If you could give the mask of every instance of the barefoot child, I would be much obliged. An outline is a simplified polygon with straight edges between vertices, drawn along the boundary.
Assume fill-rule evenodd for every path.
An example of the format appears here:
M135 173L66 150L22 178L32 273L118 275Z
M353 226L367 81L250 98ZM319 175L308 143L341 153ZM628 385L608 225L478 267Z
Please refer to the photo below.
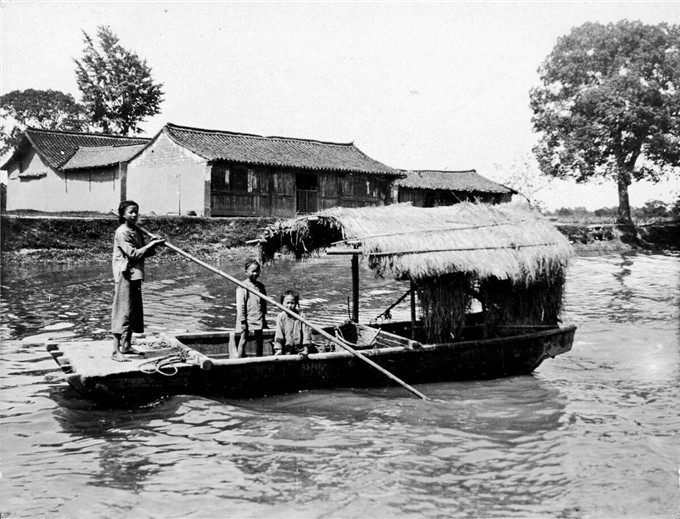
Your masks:
M309 327L297 319L283 311L277 315L274 345L274 355L289 354L299 354L304 356L317 351L312 342L312 334ZM299 313L299 293L293 290L286 290L281 297L281 302L284 307L296 313Z
M144 276L144 258L155 255L155 248L165 240L156 239L145 245L142 233L136 226L139 210L139 205L132 201L123 201L119 207L119 220L121 224L116 230L114 238L112 264L115 287L114 299L112 307L113 361L125 362L129 360L126 356L131 355L144 355L130 346L133 332L140 333L144 331L143 310L141 286Z
M245 344L249 338L255 338L256 344L256 356L261 357L263 353L263 341L262 330L268 328L266 320L267 305L266 301L242 287L238 287L236 291L237 323L237 329L241 330L241 333L237 350L237 357L245 357ZM260 263L254 259L248 259L245 264L246 279L242 282L253 290L267 296L264 284L258 281L261 270Z

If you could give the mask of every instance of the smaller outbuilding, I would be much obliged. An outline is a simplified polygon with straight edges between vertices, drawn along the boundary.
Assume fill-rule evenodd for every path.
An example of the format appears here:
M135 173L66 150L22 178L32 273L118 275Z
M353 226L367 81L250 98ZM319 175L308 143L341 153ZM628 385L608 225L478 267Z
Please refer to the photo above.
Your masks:
M116 208L125 194L125 171L127 161L150 141L146 138L88 133L68 132L28 128L10 159L0 168L7 171L7 210L34 210L52 212L84 211L103 212Z
M426 170L404 170L405 177L397 180L395 184L395 201L412 203L415 207L429 207L446 206L468 201L495 204L511 201L512 195L517 193L514 190L485 178L473 169L458 171Z

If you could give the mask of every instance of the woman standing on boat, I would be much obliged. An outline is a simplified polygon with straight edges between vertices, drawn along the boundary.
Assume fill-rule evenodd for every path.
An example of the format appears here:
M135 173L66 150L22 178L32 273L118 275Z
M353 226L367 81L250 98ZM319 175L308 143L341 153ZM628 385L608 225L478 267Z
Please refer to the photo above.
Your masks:
M144 355L131 347L132 332L139 333L144 332L143 308L141 286L144 276L144 259L155 254L155 249L158 245L163 244L164 240L156 239L145 245L142 233L136 226L139 213L139 205L133 201L123 201L119 207L119 220L121 224L117 229L114 236L112 266L115 285L114 298L112 308L113 360L121 362L128 362L127 355Z
M245 346L248 339L252 337L256 342L256 356L261 357L263 353L263 339L262 330L268 328L266 320L267 304L265 300L254 294L258 292L266 296L266 290L264 284L258 281L261 270L260 263L254 259L248 259L245 264L246 279L242 283L251 288L254 293L239 286L236 291L237 327L241 332L237 352L237 358L245 357Z

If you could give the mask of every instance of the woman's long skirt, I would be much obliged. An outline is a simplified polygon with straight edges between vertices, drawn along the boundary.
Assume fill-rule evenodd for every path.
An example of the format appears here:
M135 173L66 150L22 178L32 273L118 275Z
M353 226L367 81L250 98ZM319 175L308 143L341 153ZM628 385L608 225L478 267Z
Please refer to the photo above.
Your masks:
M140 333L144 332L143 304L142 301L141 280L129 280L127 273L124 273L116 284L112 309L112 325L111 330L113 334Z

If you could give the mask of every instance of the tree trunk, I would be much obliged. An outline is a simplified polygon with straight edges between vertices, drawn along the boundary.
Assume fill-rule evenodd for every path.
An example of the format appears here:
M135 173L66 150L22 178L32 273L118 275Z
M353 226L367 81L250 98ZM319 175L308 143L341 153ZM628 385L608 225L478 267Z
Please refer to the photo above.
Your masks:
M628 171L621 170L617 178L618 186L619 203L618 212L618 223L632 225L631 211L630 207L628 191L628 187L631 183L630 179L631 177Z

